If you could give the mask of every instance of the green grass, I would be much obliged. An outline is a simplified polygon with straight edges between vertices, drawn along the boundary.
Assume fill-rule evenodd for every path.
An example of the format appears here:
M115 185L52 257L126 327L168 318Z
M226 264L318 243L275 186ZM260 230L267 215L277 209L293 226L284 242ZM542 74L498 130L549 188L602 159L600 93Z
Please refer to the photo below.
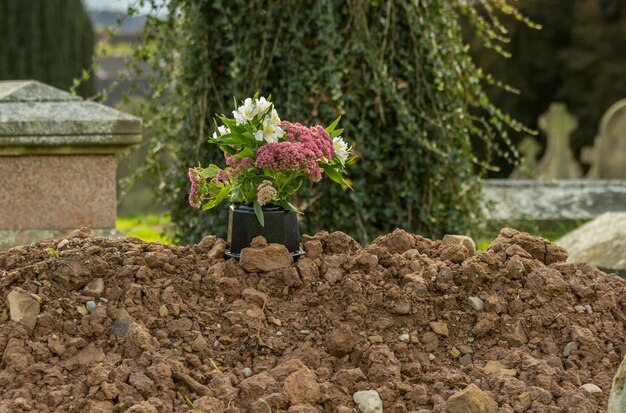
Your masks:
M123 217L118 217L116 223L116 229L126 236L132 236L148 242L159 242L168 245L174 244L169 235L171 232L171 223L168 215L141 215L143 216Z

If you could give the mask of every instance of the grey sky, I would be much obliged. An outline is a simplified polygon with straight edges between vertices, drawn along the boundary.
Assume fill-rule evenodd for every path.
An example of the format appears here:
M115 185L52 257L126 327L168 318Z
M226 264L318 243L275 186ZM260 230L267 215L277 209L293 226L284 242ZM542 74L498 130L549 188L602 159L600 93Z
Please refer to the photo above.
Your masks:
M129 5L133 5L139 2L136 0L82 0L87 10L102 10L119 12L123 12L127 10ZM146 6L141 11L144 13L150 12L150 8ZM158 4L162 4L166 3L166 0L159 0L155 2Z

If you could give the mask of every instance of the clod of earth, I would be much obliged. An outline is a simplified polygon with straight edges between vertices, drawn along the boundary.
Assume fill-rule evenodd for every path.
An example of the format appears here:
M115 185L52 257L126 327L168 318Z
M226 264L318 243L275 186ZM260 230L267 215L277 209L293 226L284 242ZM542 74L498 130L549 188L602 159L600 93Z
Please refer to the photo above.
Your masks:
M445 241L433 241L399 230L381 237L363 248L345 234L324 232L303 238L304 255L294 263L283 248L258 240L243 254L241 263L222 258L228 243L216 237L207 237L195 246L173 247L131 239L92 238L87 230L79 230L65 238L19 247L0 254L0 376L0 411L183 412L265 412L269 409L294 412L453 412L606 412L613 375L625 353L626 282L586 264L566 264L567 252L545 240L506 227L485 252L473 251L470 239L448 236Z

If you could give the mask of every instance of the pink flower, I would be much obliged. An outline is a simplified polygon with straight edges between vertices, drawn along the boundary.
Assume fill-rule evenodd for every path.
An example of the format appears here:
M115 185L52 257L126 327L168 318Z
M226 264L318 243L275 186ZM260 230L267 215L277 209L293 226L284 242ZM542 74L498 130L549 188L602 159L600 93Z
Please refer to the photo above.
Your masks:
M257 202L262 206L267 204L277 199L278 194L276 189L272 186L272 182L268 180L264 180L257 188Z
M225 154L226 164L234 169L230 173L231 176L235 176L244 170L251 168L253 164L253 161L251 157L238 158L237 155L229 156Z
M255 164L256 168L266 168L273 172L285 172L289 171L306 173L312 181L317 182L321 179L321 171L317 162L315 153L301 142L295 142L285 141L287 142L270 143L261 147L257 151L257 158Z
M334 151L332 138L330 136L322 126L318 125L311 127L306 127L299 123L291 123L286 121L282 121L281 126L286 132L287 140L293 142L299 142L312 151L315 155L316 159L320 159L324 157L329 161L334 155Z

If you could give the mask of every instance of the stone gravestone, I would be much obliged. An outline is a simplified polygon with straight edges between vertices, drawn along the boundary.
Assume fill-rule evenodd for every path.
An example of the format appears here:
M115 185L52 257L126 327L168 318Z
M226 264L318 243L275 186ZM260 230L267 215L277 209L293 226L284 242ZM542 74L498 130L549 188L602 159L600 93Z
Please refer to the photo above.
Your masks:
M591 164L591 168L586 177L592 179L617 179L626 180L626 99L622 99L611 106L604 115L600 123L599 132L591 152L591 156L587 155Z
M544 155L537 167L538 177L541 179L576 179L581 177L582 171L580 166L575 159L572 151L570 147L570 135L577 127L578 123L576 118L568 112L564 103L552 103L547 112L539 117L539 128L546 134L547 138L546 150Z
M538 164L537 159L541 149L540 145L534 137L530 136L526 136L519 145L519 150L521 154L521 161L519 166L513 171L509 177L511 179L531 179L537 177L537 170Z
M14 246L56 236L66 231L84 226L105 231L114 229L116 216L116 154L142 140L142 120L99 104L81 99L66 92L36 81L1 81L0 86L0 251Z

